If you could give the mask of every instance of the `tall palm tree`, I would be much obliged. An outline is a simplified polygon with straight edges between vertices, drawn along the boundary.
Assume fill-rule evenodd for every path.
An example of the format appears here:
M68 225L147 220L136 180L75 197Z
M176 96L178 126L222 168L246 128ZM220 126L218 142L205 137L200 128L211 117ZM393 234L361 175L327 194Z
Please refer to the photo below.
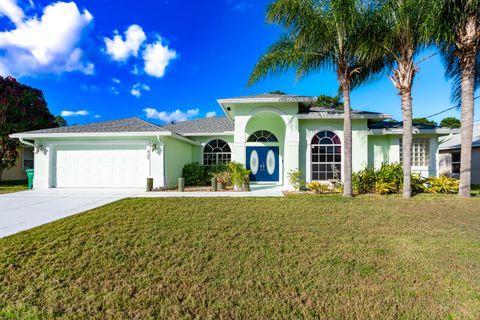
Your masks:
M453 80L453 91L452 97L455 102L461 102L461 149L460 180L459 197L470 197L471 191L471 159L474 113L474 92L480 85L480 0L434 0L435 7L428 24L429 30L440 45L441 53L445 68L446 77Z
M430 0L386 0L380 2L376 15L375 24L370 31L363 44L362 51L366 58L374 58L382 56L385 62L385 66L391 71L389 77L401 98L401 102L403 126L402 144L403 154L403 198L411 198L412 143L413 139L412 128L412 88L415 77L419 69L419 62L415 60L419 53L430 44L425 29L424 22L431 12Z
M248 83L250 85L270 75L278 75L292 69L297 72L297 79L322 70L330 70L335 71L343 96L344 110L344 166L343 170L344 196L352 196L352 128L350 94L352 89L369 80L383 69L383 65L371 59L363 61L357 53L362 35L367 30L371 11L364 5L364 1L358 0L278 0L268 6L267 17L269 22L280 24L286 33L261 56L252 73Z

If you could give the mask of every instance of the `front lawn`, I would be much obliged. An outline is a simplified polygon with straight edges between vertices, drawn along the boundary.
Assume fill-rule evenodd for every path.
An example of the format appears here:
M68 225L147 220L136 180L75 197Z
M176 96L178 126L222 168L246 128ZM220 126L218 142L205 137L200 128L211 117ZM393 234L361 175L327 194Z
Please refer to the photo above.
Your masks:
M215 318L273 319L277 318L370 319L480 319L480 198L463 200L455 196L420 195L408 201L396 196L363 196L347 199L337 196L291 196L286 198L224 199L127 199L72 217L0 240L0 318L94 318L98 319Z
M0 183L0 194L11 193L16 192L23 191L27 190L28 186L26 181L4 181Z

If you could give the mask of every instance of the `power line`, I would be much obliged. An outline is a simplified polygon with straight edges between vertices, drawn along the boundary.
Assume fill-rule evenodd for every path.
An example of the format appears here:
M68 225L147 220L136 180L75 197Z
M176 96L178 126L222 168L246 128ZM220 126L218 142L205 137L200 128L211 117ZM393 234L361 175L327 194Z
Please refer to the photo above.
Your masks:
M446 112L453 109L458 108L456 109L460 108L460 104L457 104L456 106L448 108L439 112L426 117L425 118L427 119L438 115ZM480 99L480 95L476 97L474 97L474 100L478 99L479 97Z

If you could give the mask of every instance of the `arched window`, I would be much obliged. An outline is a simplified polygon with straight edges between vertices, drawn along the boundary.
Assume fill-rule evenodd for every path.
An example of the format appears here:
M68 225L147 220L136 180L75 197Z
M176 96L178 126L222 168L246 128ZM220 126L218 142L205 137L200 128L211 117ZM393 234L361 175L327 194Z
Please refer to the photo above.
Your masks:
M341 179L341 142L339 137L334 133L330 131L321 131L314 136L311 142L311 172L312 180L321 180Z
M264 130L260 130L255 132L248 138L247 142L278 142L278 140L274 134L269 131Z
M226 163L231 161L231 150L227 142L217 139L211 141L205 146L203 156L203 164L209 166L214 165L218 163Z

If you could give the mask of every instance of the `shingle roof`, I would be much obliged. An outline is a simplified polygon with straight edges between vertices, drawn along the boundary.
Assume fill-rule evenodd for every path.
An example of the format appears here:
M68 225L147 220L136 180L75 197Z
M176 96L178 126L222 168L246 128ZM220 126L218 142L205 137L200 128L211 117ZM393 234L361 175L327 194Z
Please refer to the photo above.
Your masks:
M34 134L43 133L41 134L48 133L103 133L126 132L164 132L166 130L157 125L145 121L135 117L117 120L100 122L96 123L81 125L77 125L31 131L22 133Z
M399 129L403 128L403 122L397 121L382 121L378 122L369 123L368 126L371 129ZM413 127L419 129L434 129L438 128L438 127L434 125L420 124L413 124Z
M229 131L233 131L234 127L233 123L225 116L216 116L214 117L204 118L186 121L179 122L174 124L170 124L162 125L161 128L176 133L180 134L197 133L219 133Z
M457 149L461 148L461 135L459 132L458 134L454 134L451 139L449 139L443 143L440 144L439 149L442 150ZM474 123L473 133L472 146L473 147L480 147L480 121Z
M325 112L335 114L343 114L344 112L343 108L338 109L319 106L314 105L307 109L302 110L299 114L306 114L323 113ZM356 110L351 110L352 115L353 114L374 115L382 115L382 113L366 111Z

